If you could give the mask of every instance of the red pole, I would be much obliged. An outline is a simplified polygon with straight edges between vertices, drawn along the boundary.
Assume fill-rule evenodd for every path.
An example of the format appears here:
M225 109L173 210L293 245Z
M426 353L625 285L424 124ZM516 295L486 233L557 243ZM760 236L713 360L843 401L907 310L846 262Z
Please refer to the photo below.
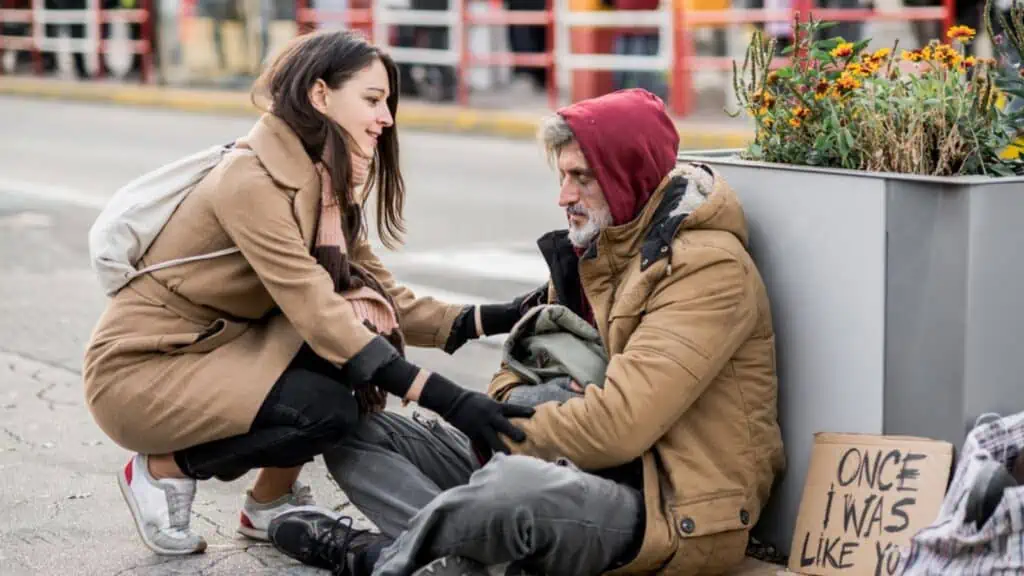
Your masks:
M459 48L460 48L458 68L456 75L457 89L457 100L460 106L467 106L469 102L469 94L468 77L470 62L469 52L467 48L469 37L469 13L468 4L470 0L461 0L460 5L460 20L461 26Z
M44 71L42 56L39 46L38 39L46 34L41 29L41 25L36 21L33 3L38 2L42 3L42 0L30 0L29 7L31 16L30 21L30 29L32 36L31 40L32 52L33 69L36 75L42 75Z
M0 35L0 77L4 74L3 64L2 63L5 50L3 46L2 39L2 35ZM0 0L0 30L4 29L3 28L3 20L2 11L6 8L4 0ZM16 66L16 60L15 63Z
M153 4L152 0L142 0L142 6L145 12L145 18L141 25L141 39L145 42L142 54L142 58L141 81L146 84L153 83L153 69L154 35L153 8Z
M548 64L546 68L547 82L548 106L553 110L557 108L559 104L559 96L557 82L557 75L555 51L556 34L555 29L556 28L555 19L554 4L556 0L547 0L545 8L547 25L546 32L546 36L547 52L549 56Z
M297 35L302 35L309 31L306 25L306 20L307 16L306 11L306 4L305 0L296 0L295 3L296 16L295 14L297 29Z
M96 2L94 12L96 23L96 44L95 49L97 60L97 67L96 78L99 79L104 76L103 55L104 51L103 24L104 23L103 14L102 0L93 0Z
M950 28L956 24L955 20L956 16L956 0L943 0L944 14L942 37L945 41L947 39L946 34Z
M674 2L672 10L673 16L673 32L674 38L671 98L673 111L677 116L684 117L691 113L693 105L693 93L690 60L694 47L686 26L684 0L662 0Z

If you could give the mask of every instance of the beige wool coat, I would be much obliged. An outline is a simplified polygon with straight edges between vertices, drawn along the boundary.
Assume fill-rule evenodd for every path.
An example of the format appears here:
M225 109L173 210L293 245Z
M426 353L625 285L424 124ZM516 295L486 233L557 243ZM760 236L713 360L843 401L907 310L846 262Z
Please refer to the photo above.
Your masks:
M330 276L311 254L319 219L321 189L319 175L296 134L281 119L266 113L238 144L255 154L230 154L189 194L147 252L139 267L236 246L241 253L164 269L134 280L111 299L92 335L84 357L84 386L87 405L100 428L121 447L144 454L160 454L247 432L270 389L305 341L319 355L341 366L375 336L357 318L350 303L336 293ZM461 308L417 296L396 283L364 239L348 249L349 259L373 274L395 300L401 328L409 346L443 347Z

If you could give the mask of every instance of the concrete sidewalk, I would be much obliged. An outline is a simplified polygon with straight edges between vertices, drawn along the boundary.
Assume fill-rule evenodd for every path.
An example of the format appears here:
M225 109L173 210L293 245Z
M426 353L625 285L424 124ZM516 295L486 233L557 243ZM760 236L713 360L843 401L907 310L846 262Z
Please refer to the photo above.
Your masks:
M248 92L236 91L184 89L142 85L101 82L80 82L12 76L0 76L0 95L8 95L153 107L198 112L239 115L256 115L260 111L251 103ZM471 108L404 100L398 114L402 129L487 135L509 138L533 138L544 110L527 111ZM751 137L751 130L748 123L730 118L723 112L713 119L680 119L676 121L682 149L715 149L744 147Z

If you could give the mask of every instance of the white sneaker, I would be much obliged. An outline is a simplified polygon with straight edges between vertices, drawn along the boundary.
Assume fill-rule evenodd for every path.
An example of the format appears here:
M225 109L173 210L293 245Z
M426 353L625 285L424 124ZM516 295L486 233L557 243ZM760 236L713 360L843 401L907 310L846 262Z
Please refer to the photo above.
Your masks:
M316 506L310 488L297 481L293 485L290 492L273 501L266 503L258 503L253 499L251 491L247 491L246 499L240 514L240 524L237 531L244 536L261 541L269 541L267 531L270 521L279 514L293 509L300 506Z
M200 552L206 549L208 543L201 537L189 529L192 504L196 489L196 481L189 479L153 479L148 470L147 456L135 455L118 475L118 481L123 496L131 512L138 532L146 546L161 555L185 555Z

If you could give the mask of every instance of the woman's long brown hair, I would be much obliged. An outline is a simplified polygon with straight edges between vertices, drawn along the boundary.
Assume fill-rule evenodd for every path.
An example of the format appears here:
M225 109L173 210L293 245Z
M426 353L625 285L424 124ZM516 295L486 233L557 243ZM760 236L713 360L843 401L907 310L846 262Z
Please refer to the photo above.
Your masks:
M342 128L314 108L309 99L309 93L316 81L321 79L332 89L337 89L354 75L378 60L384 65L388 75L390 92L386 102L392 117L396 117L399 98L399 79L397 67L389 56L357 33L350 31L322 31L301 36L293 40L260 76L253 89L252 102L260 107L259 99L270 102L270 113L280 118L297 133L311 159L317 163L328 149L333 157L325 160L339 202L344 208L344 231L350 242L366 232L363 215L367 194L353 199L352 171L349 136ZM377 184L377 227L381 240L386 247L393 248L401 243L405 228L403 213L405 198L404 182L399 167L399 148L396 124L384 128L378 140L376 154L364 192Z

